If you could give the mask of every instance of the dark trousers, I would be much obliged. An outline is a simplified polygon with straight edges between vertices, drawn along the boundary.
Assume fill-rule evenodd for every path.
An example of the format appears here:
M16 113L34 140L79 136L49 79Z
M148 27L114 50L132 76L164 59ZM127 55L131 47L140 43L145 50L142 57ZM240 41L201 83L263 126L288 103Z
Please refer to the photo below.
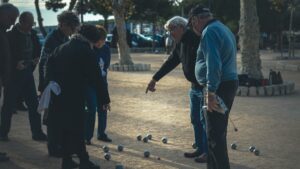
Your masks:
M106 133L105 132L107 124L107 111L101 109L103 108L99 107L98 107L96 91L95 89L91 87L87 87L86 94L86 102L88 110L87 112L85 124L85 140L91 140L93 136L95 124L96 110L98 113L98 122L97 137L107 137Z
M0 135L3 136L7 136L10 130L11 124L12 114L16 106L17 99L21 95L25 96L24 97L25 102L28 107L29 114L29 118L31 130L33 135L42 133L41 124L41 115L37 112L38 100L36 90L36 86L35 86L33 74L31 69L26 69L21 71L16 72L7 86L5 86L4 91L4 100L2 109L1 114L1 118Z
M62 136L63 134L60 128L55 124L47 123L47 135L48 137L47 142L48 154L51 156L59 157L62 156Z
M227 149L227 128L229 115L234 99L238 85L238 81L227 81L225 82L221 82L218 89L216 93L224 102L228 108L228 113L227 111L225 115L217 112L205 112L206 126L208 142L208 156L207 169L230 169L230 167Z
M84 140L84 137L83 126L81 130L81 128L75 131L75 130L62 129L62 154L63 160L69 160L72 154L77 154L80 160L80 163L87 163L88 160L89 162L89 156L87 150L86 152L86 148Z

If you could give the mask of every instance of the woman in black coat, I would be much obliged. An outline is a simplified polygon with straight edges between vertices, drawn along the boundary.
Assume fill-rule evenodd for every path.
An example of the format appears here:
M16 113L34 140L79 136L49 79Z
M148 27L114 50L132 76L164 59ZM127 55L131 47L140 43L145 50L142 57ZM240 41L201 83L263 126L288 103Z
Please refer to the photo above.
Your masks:
M49 109L48 120L48 127L55 127L62 136L62 145L63 155L62 168L67 169L77 167L72 163L71 154L77 154L80 160L80 169L97 169L101 168L89 161L89 157L84 142L84 131L85 113L84 109L85 105L85 88L87 84L94 86L97 91L97 96L99 100L99 105L105 110L109 109L110 100L106 85L103 79L100 75L101 74L99 66L96 61L96 57L93 52L93 46L102 46L105 42L105 36L100 33L95 26L89 25L83 25L80 30L79 33L72 36L70 41L58 47L50 58L47 64L46 77L47 81L54 81L61 87L61 93L57 96L53 95Z

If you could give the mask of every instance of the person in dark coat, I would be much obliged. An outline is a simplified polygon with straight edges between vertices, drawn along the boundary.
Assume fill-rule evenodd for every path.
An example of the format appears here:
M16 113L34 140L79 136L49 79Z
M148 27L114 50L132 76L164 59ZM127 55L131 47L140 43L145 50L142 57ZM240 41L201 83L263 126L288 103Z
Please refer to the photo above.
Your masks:
M13 5L8 3L5 3L0 5L0 56L0 98L2 95L2 87L9 76L10 62L10 55L9 42L7 38L6 30L14 24L19 14L19 10ZM5 152L0 152L0 162L10 161L9 160L9 158ZM1 137L0 135L0 141L7 141L7 137Z
M87 84L93 86L97 92L97 98L99 106L104 110L108 110L109 106L110 100L106 84L101 74L101 69L96 61L96 57L93 51L93 46L98 46L104 43L104 38L96 27L91 25L83 25L78 33L73 35L69 41L57 48L49 59L46 70L46 78L47 82L54 81L61 87L61 93L57 96L52 94L51 103L49 108L48 121L48 127L50 128L54 126L62 132L62 149L63 153L62 168L67 169L72 168L72 154L77 154L80 160L80 169L97 169L101 167L94 164L89 160L89 156L86 150L84 139L85 109L85 89Z
M46 36L44 45L42 49L39 66L39 80L38 91L43 92L45 85L44 79L45 74L44 69L45 71L45 65L48 59L56 48L66 42L69 41L69 36L70 36L76 32L80 24L79 18L78 17L74 12L68 11L63 11L62 13L57 16L58 26L58 27L51 32Z
M23 12L19 18L19 23L14 26L12 30L8 32L8 38L10 43L11 59L11 77L8 82L7 86L5 86L3 108L2 106L1 116L0 137L8 139L8 135L11 126L12 114L16 105L17 99L20 95L24 96L25 101L28 106L29 111L29 118L30 126L32 134L32 139L36 141L47 141L47 136L43 133L41 125L41 115L37 111L38 101L35 83L34 81L33 70L39 59L40 45L36 33L31 29L34 24L34 20L33 15L29 12Z
M45 66L48 59L56 48L66 42L69 41L69 36L70 36L76 32L80 24L79 18L78 18L76 14L70 11L63 11L62 13L57 16L58 23L58 27L47 35L44 45L42 49L42 53L40 58L39 69L39 83L38 90L42 93L45 87ZM53 127L51 128L47 127L48 141L47 145L48 151L49 156L56 157L61 157L62 155L61 144L61 132Z

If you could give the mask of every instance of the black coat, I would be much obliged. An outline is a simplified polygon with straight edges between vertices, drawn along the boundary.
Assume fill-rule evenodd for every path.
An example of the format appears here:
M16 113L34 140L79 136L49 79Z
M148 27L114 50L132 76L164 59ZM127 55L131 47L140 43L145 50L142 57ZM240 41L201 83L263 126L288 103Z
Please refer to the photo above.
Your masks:
M7 37L6 28L0 24L0 90L1 90L1 86L7 83L8 79L10 76L10 71L11 69L10 64L11 66L10 58L11 60L10 54L9 41ZM1 91L0 92L1 94Z
M184 34L183 34L180 42L176 44L176 46L169 57L168 58L158 71L157 71L153 77L156 81L158 81L167 74L174 69L181 63L182 63L182 69L185 76L187 80L191 82L192 84L196 85L198 84L195 75L195 66L197 54L197 50L199 46L200 41L200 37L195 34L192 30L188 29L187 29Z
M50 57L46 67L46 80L49 81L51 80L57 82L60 86L61 90L61 94L53 97L49 110L48 121L49 125L55 125L64 130L75 132L83 132L85 115L85 89L87 84L95 87L100 105L111 103L110 100L106 84L102 78L99 66L96 61L96 57L89 43L79 38L72 38L71 40L56 48L52 56Z
M11 56L11 62L12 70L10 70L14 73L16 70L17 63L21 60L22 60L22 56L23 54L21 51L22 48L25 44L25 42L19 39L23 39L23 33L21 33L18 29L18 24L14 26L12 30L8 32L8 36L10 44ZM30 33L31 40L33 47L32 55L32 59L35 59L40 57L41 51L41 45L38 38L37 33L36 31L32 29ZM32 64L31 67L33 71L37 65Z

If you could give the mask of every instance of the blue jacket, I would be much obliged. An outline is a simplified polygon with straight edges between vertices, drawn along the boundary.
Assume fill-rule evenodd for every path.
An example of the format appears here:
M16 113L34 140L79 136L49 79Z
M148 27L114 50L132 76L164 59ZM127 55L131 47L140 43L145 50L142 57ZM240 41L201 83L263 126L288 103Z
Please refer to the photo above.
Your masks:
M236 80L238 79L237 74L236 49L236 41L234 36L232 32L224 25L219 21L215 20L211 20L202 31L201 42L197 51L197 58L196 62L195 73L198 83L202 84L207 86L209 92L215 92L218 88L220 83L224 81Z

